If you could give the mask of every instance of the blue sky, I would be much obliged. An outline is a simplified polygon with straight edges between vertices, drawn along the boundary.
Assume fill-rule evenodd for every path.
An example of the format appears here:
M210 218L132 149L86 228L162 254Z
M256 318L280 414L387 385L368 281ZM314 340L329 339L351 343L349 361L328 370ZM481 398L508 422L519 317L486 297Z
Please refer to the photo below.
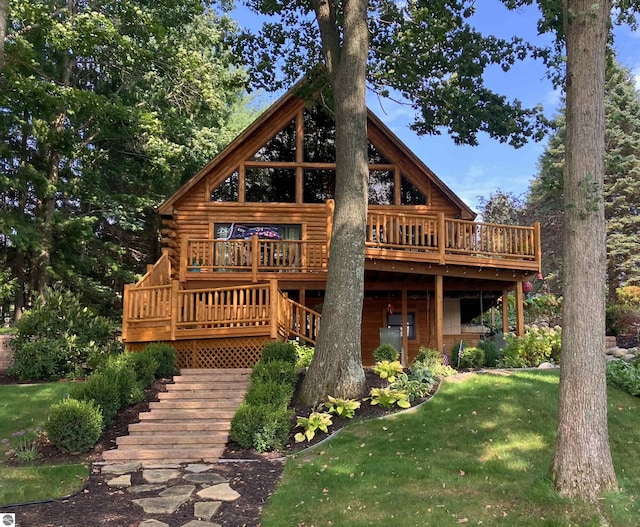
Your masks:
M458 146L444 133L440 136L418 136L408 128L414 116L411 108L387 100L370 97L369 107L458 195L476 211L478 196L487 196L498 188L519 195L525 193L531 179L536 175L538 159L544 150L546 142L530 143L519 149L503 144L486 136L480 135L478 147ZM562 97L560 90L555 90L545 74L546 70L540 62L528 60L515 65L507 74L498 68L488 72L486 79L488 86L511 99L519 99L527 107L542 104L547 116L552 117L557 113ZM550 41L550 36L538 37L535 24L539 16L536 7L523 8L516 11L508 11L499 0L482 0L476 2L477 11L473 19L477 28L485 33L507 38L517 35L533 42ZM615 32L615 46L619 61L634 72L637 86L640 90L640 32L633 33L627 28L618 28ZM247 15L246 9L238 9L231 15L243 26L254 27L258 20L255 14Z

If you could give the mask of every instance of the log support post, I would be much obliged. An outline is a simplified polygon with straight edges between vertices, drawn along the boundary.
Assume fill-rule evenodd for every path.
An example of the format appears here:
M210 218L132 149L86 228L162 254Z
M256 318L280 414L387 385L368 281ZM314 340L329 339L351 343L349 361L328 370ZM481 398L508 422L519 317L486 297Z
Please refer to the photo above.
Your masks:
M443 322L444 318L443 307L443 275L435 275L435 322L436 342L436 346L439 352L443 351L444 344L443 329Z
M277 280L273 279L270 282L270 337L274 340L278 340L278 329L279 309L280 301L278 288L278 284Z
M515 285L516 285L516 296L515 300L516 316L516 333L518 337L524 336L524 298L522 285L522 281L517 281Z
M171 341L176 341L176 332L178 320L179 306L179 282L175 280L172 282L172 286L170 298L171 313L170 330L170 337Z
M444 265L445 263L446 230L446 226L444 213L438 213L438 238L439 264Z
M508 290L504 290L502 294L502 332L506 335L509 331L509 309L508 294Z
M403 353L401 357L403 366L407 366L408 354L408 315L407 310L408 308L407 291L404 287L401 292L402 318L402 347Z
M251 248L250 252L251 256L251 271L252 283L258 283L258 275L259 251L259 243L258 236L254 234L251 237Z

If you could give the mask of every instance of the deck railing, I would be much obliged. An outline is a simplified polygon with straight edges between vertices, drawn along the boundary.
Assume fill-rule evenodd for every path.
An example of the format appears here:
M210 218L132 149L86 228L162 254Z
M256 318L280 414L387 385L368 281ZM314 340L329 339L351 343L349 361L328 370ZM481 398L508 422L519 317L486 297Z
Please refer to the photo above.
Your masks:
M394 260L462 265L484 265L499 267L503 264L511 268L539 269L541 263L539 223L531 227L494 224L447 218L441 213L434 215L401 212L397 210L385 211L375 207L367 215L366 239L367 257ZM260 273L307 272L327 272L329 248L328 243L316 241L259 239L256 235L249 239L236 240L216 239L192 239L185 236L181 245L180 280L184 281L205 276L192 273L205 273L208 279L212 273L233 272L250 274L252 283L258 283Z
M317 337L320 315L300 304L291 300L277 288L277 281L273 280L268 284L208 289L180 289L178 280L164 286L125 286L125 307L123 321L123 341L135 340L136 331L143 332L145 340L177 340L181 339L241 335L269 335L273 338L300 338L314 344Z
M375 211L367 214L366 247L372 249L402 251L411 251L407 257L421 259L414 253L437 255L441 263L446 263L447 255L455 255L473 257L487 257L539 261L540 257L539 240L539 224L532 227L492 224L447 218L441 213L435 216Z
M181 268L186 272L250 272L256 275L260 272L309 272L326 270L328 261L326 244L319 242L313 242L297 240L272 240L260 239L253 235L250 239L234 240L212 239L194 239L186 238L184 244L185 248Z
M140 287L149 286L166 285L170 283L172 271L171 266L171 261L167 253L165 251L154 265L149 265L146 273L138 282L136 286Z

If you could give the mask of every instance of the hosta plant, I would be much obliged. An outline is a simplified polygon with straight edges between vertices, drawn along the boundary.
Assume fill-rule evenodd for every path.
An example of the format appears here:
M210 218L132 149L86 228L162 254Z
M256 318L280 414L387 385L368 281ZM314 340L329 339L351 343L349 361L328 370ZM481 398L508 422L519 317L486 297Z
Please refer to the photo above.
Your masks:
M382 360L384 361L377 362L373 370L376 375L383 379L386 379L390 382L395 382L397 375L403 372L403 367L399 361L392 361Z
M300 432L294 435L295 442L301 442L305 440L310 441L314 438L318 430L328 433L328 427L332 425L331 414L324 412L313 412L307 417L297 417L296 427L300 427L304 428L304 432Z
M370 392L371 397L370 400L370 405L380 405L381 407L388 408L392 407L396 405L401 408L409 408L411 405L408 399L408 394L405 392L387 387L385 388L372 388Z
M361 407L361 402L351 399L347 399L335 398L331 396L328 396L328 401L324 403L329 413L336 414L338 417L350 419L354 417L356 410Z

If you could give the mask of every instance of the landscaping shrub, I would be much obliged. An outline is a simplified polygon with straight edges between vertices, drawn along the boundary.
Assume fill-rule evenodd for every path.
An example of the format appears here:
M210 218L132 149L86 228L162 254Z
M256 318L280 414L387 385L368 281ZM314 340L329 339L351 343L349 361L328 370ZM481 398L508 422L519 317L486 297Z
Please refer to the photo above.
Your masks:
M611 384L618 387L632 395L636 396L640 396L640 362L636 361L629 363L623 360L613 360L607 362L606 371L607 381Z
M144 347L144 353L147 353L154 358L158 365L154 373L156 378L168 378L173 376L177 373L176 364L176 351L174 347L169 344L163 343L151 343Z
M561 328L540 328L533 326L528 330L523 337L517 337L509 335L506 336L507 344L503 351L503 357L499 361L499 366L504 367L514 368L523 367L535 367L542 363L548 361L558 363L560 359L561 341Z
M156 373L160 366L159 362L154 355L154 351L147 346L141 352L129 352L124 355L126 361L135 373L137 381L142 389L147 387L152 384L156 377Z
M410 369L414 368L426 368L430 370L436 380L441 380L442 378L456 374L456 370L450 366L448 366L443 364L443 355L434 349L421 346L417 355Z
M96 372L89 376L85 382L73 386L70 392L70 396L75 400L93 402L101 411L104 427L109 426L122 406L118 383L114 376L100 372Z
M291 424L292 412L285 407L276 408L270 405L251 405L243 402L236 412L231 422L230 439L244 448L254 448L259 452L274 450L282 447L287 440Z
M427 396L435 383L433 377L429 378L425 377L421 380L414 379L405 373L401 373L397 377L389 386L390 389L396 392L403 392L407 394L407 397L410 402L417 398L422 398Z
M477 347L484 351L484 365L488 367L493 367L497 366L498 360L503 356L497 349L495 343L489 340L480 340Z
M438 362L442 363L442 354L437 350L432 348L428 348L424 346L420 346L418 353L415 358L414 362L423 362L425 363Z
M382 344L373 352L374 359L376 363L384 361L393 362L399 360L399 352L390 344Z
M100 409L91 401L79 401L75 399L68 399L59 403L52 405L45 429L51 442L63 452L76 453L86 452L94 446L103 431L103 419Z
M305 368L309 367L313 358L315 351L314 347L309 346L301 344L296 341L290 341L296 349L297 357L296 367L301 368Z
M624 286L616 289L616 293L619 303L626 306L639 310L640 308L640 286Z
M296 385L298 376L297 369L294 364L286 361L279 360L268 362L259 361L254 367L250 377L251 383L263 383L271 381L276 383L288 385L292 387Z
M121 354L112 354L108 358L94 373L101 373L113 383L118 388L119 407L123 408L129 405L142 401L144 398L144 391L140 384L128 358L128 354L123 353Z
M22 380L54 380L64 377L82 374L89 357L118 347L114 337L114 326L107 318L96 315L91 309L82 306L79 297L70 292L57 288L46 288L44 300L37 299L33 308L25 312L20 321L16 323L16 334L11 343L15 351L13 365L9 373L17 376Z
M272 380L262 382L255 382L251 384L244 398L244 402L252 406L263 405L268 405L276 407L287 407L292 398L294 389L291 385L279 383Z
M265 344L262 350L260 362L267 363L278 361L283 361L295 365L298 359L298 355L295 347L291 342L277 341L273 341Z
M485 358L484 354L484 350L478 347L473 347L472 346L463 348L462 352L459 356L459 367L464 368L478 368L483 366Z
M421 362L415 361L410 367L408 376L410 380L415 380L421 382L427 383L431 385L435 384L436 380L432 371L427 365L426 362Z

